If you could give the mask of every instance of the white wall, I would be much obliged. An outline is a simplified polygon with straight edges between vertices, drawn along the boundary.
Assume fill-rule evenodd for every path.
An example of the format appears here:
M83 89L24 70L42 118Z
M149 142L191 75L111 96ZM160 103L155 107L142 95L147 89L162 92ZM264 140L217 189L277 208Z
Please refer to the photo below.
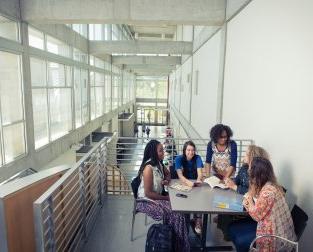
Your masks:
M228 24L225 76L223 122L231 125L234 130L236 138L253 138L257 144L265 147L270 153L279 181L287 188L290 195L294 195L297 204L305 210L310 216L309 224L302 238L300 251L312 251L313 243L311 237L313 230L312 220L313 200L313 193L311 187L313 175L312 163L313 143L313 118L312 114L313 102L313 76L312 72L313 60L313 34L312 30L313 20L313 0L300 0L296 1L288 0L254 0Z
M187 120L189 120L190 114L190 102L192 78L192 59L191 57L182 65L181 70L182 68L181 81L181 100L180 111L184 116Z
M203 138L208 138L210 128L216 123L217 115L217 95L219 75L220 54L221 38L221 34L222 33L218 32L208 41L194 54L193 59L193 80L192 87L193 85L191 116L191 124L198 132ZM198 78L198 95L195 94L196 77L196 71L199 71Z

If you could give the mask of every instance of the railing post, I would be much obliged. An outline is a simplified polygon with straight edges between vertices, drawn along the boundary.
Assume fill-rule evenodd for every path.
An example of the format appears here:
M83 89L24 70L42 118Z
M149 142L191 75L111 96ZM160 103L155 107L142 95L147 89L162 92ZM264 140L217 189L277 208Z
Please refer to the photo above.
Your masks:
M51 195L47 200L48 206L47 210L48 214L48 218L47 221L49 230L48 233L48 251L50 252L54 252L56 251L55 236L55 232L54 234L55 228L55 226L53 214L54 213L53 208L53 199Z
M85 179L84 164L82 164L79 168L79 178L81 195L81 199L82 215L82 222L83 228L82 226L83 234L83 239L86 240L87 236L87 231L86 214L86 196Z
M103 168L102 170L101 152L102 149L100 145L97 155L97 167L99 167L99 171L98 174L99 178L98 187L98 191L99 205L103 206L102 205L103 192L102 187L103 183L102 172Z

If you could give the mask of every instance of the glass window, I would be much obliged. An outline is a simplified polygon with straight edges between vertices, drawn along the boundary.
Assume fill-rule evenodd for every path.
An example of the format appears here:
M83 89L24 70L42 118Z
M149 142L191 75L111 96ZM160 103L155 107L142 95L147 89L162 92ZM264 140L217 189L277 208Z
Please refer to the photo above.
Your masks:
M72 67L53 62L46 62L42 60L31 58L31 76L33 89L32 92L33 117L34 121L34 127L35 149L37 149L66 134L72 129ZM48 76L48 87L45 83ZM46 73L46 64L48 70Z
M111 111L111 96L112 98L111 93L111 75L105 75L105 113L107 113Z
M95 65L96 67L104 69L105 64L103 60L100 59L95 57Z
M21 75L20 56L18 55L0 51L0 100L1 110L2 124L10 124L24 119L23 113L22 84Z
M82 118L83 124L84 124L89 121L88 102L88 84L87 86L88 80L88 71L84 69L82 69L81 72L81 78L82 96Z
M88 105L88 101L87 90L88 86L87 84L88 74L87 70L83 69L75 68L74 71L74 83L75 105L75 122L76 128L77 128L83 125L89 120Z
M104 87L95 87L95 99L96 113L96 117L98 117L104 114Z
M33 89L32 93L33 113L34 126L35 148L37 149L49 143L48 126L48 116L47 95L47 89Z
M17 157L25 153L25 140L24 131L25 133L24 127L24 123L22 122L20 123L19 123L3 127L3 134L4 148L4 152L5 162L7 163L12 161Z
M87 26L89 25L85 24L72 24L72 29L78 33L86 38L87 38L88 34L87 31Z
M29 26L28 28L29 44L31 46L39 49L44 50L44 34L41 32Z
M68 45L64 43L59 40L49 36L47 36L47 51L51 52L52 53L60 55L66 57L70 57L70 49Z
M6 18L0 15L0 37L3 37L12 40L19 41L19 37L18 35L19 33L18 24L17 22Z
M91 106L90 104L91 108L91 120L95 119L96 117L96 103L95 92L95 88L93 85L90 89L90 100Z
M34 58L30 58L31 77L31 82L33 87L36 86L42 86L40 87L46 86L46 62L43 60L38 59Z
M57 87L61 86L65 86L65 67L64 65L52 62L48 62L48 85L51 86Z
M70 87L71 85L72 87L72 67L70 66L65 66L66 72L66 86Z
M0 145L3 149L0 148L0 166L13 160L26 152L25 135L24 137L25 127L23 105L22 91L21 60L20 56L15 54L0 51L0 102L1 112L0 116L2 125L0 123Z
M84 62L82 63L87 63L88 59L87 54L83 52L78 49L74 48L73 51L73 59L77 61Z
M101 24L95 24L94 29L95 29L94 32L94 40L103 40L103 25Z
M168 97L168 82L166 81L158 81L157 96L157 98L162 99L167 99Z
M64 88L54 88L49 90L50 115L50 124L51 136L51 140L54 140L68 133L72 128L72 124L71 101L71 90Z
M75 104L75 122L76 128L82 126L81 100L81 86L80 73L80 69L75 67L74 70L74 86Z

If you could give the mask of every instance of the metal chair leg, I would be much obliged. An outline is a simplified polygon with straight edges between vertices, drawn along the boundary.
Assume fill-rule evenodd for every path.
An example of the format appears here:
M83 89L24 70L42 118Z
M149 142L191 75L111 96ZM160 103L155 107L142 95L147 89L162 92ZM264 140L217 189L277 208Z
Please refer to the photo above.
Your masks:
M134 241L133 235L134 231L135 215L137 214L134 212L133 212L132 222L131 231L131 241Z
M149 225L148 224L147 214L145 214L145 226Z

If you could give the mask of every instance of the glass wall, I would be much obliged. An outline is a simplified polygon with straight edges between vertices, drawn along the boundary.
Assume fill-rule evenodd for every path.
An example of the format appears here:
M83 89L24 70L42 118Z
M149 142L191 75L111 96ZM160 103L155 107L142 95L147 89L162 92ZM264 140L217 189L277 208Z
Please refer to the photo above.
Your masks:
M29 45L31 46L39 49L44 50L44 33L40 32L40 31L35 29L31 27L28 27Z
M49 142L59 138L72 130L72 85L71 68L72 67L57 63L35 58L30 58L31 69L32 91L34 127L35 143L35 148L37 149L49 143Z
M104 114L105 108L105 76L103 73L93 72L91 70L90 75L90 92L91 112L91 119L94 119Z
M12 161L16 158L26 153L24 106L22 91L21 56L16 54L0 51L0 128L0 166Z
M4 38L16 41L19 41L19 27L17 22L7 18L0 15L0 37L4 37Z
M145 79L147 80L141 79L136 81L136 98L141 98L162 99L167 99L168 97L168 83L167 79L162 78L164 79Z

